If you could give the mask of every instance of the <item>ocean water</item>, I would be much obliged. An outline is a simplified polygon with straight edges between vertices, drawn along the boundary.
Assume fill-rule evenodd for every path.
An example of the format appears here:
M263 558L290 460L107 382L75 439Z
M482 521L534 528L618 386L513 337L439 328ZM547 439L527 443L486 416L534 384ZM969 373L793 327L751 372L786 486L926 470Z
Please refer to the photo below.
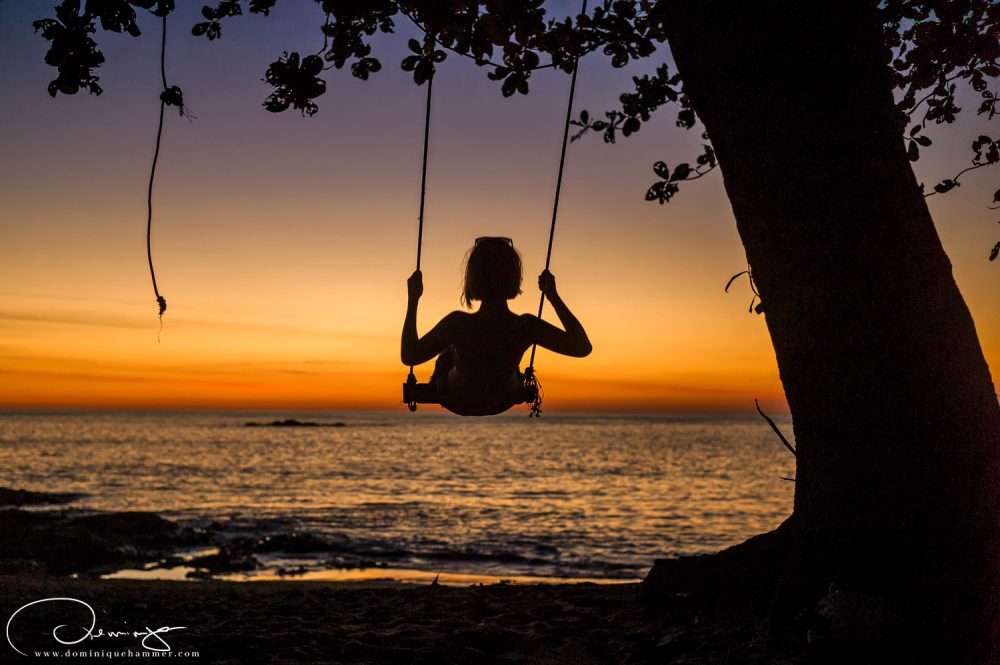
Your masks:
M498 576L619 579L641 578L656 558L715 551L777 526L791 511L793 486L794 459L759 417L735 416L546 414L537 420L518 415L478 419L432 413L62 412L0 412L0 486L84 494L74 508L151 511L192 526L212 525L227 537L295 532L313 533L341 544L347 558L326 554L264 557L268 572L293 564L312 571L354 569L351 559L396 569ZM244 426L291 417L338 427L282 428ZM787 419L777 421L790 437Z

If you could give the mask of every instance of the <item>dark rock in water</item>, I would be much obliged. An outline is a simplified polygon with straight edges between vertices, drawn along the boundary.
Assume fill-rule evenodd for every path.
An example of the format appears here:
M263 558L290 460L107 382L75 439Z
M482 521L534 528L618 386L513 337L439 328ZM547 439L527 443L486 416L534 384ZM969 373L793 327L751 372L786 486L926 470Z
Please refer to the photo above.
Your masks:
M251 427L318 427L320 424L313 422L299 421L295 419L286 419L284 420L276 420L269 423L246 422L244 426Z
M0 569L34 569L52 574L84 573L111 570L129 565L157 561L183 543L187 544L199 537L190 530L179 530L177 525L152 513L135 512L82 514L77 511L29 511L12 509L0 511L0 561Z
M177 525L153 513L143 512L122 512L118 513L101 513L72 518L66 525L71 528L78 527L101 535L106 538L121 538L137 544L150 545L168 545L178 530Z
M260 567L260 561L254 556L258 543L258 539L243 537L238 537L220 545L218 553L194 558L187 562L187 565L197 569L188 575L195 578L206 578L219 574L254 570Z
M341 422L337 422L330 424L324 424L315 422L301 421L289 418L290 419L276 420L269 423L265 423L249 422L245 423L245 427L346 427L345 423Z
M254 570L260 566L260 562L251 554L234 551L223 548L219 553L195 558L189 561L187 565L210 574L216 574Z
M70 503L86 495L75 493L59 493L37 492L20 489L0 488L0 506L54 505Z
M279 577L296 576L302 575L309 570L304 566L299 565L295 567L289 568L283 567L279 567L276 572Z
M186 565L187 561L184 557L175 555L169 555L159 560L156 564L151 567L154 569L169 569Z

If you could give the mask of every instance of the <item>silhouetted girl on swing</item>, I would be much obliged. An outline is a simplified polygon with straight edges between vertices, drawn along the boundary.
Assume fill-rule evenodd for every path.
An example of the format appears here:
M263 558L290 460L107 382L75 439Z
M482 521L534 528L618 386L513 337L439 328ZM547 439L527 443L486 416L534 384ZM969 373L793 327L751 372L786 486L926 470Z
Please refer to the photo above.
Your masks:
M423 292L422 273L416 270L408 280L408 305L402 333L401 358L405 365L419 365L438 355L431 381L443 406L460 415L492 415L501 413L520 401L518 397L522 377L518 366L525 351L534 344L558 353L574 357L586 357L593 349L584 329L557 293L555 277L546 270L538 278L539 288L552 305L565 330L561 330L531 314L513 314L506 303L521 293L522 267L520 256L509 238L483 237L477 239L466 260L463 295L463 303L471 310L473 301L481 301L478 310L472 313L454 311L447 315L423 337L418 337L416 323L418 302Z

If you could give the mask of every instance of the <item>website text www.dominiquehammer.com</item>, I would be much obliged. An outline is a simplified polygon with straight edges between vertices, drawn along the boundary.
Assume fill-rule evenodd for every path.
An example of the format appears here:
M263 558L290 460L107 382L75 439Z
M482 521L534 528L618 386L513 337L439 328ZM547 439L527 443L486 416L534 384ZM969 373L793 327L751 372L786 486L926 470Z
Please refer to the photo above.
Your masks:
M27 656L29 651L39 658L103 659L128 658L200 658L200 651L174 651L167 641L170 633L186 630L186 626L161 626L154 628L144 626L140 631L123 626L117 629L106 629L97 625L97 613L91 605L82 600L70 597L50 597L36 600L23 605L12 613L6 624L6 640L11 649L22 656ZM12 628L26 611L37 611L40 606L56 610L56 617L62 617L64 612L74 609L79 612L82 607L90 618L85 625L74 625L64 617L61 621L53 617L54 627L48 633L51 639L59 644L62 648L48 649L38 649L19 644L12 633ZM133 640L133 646L86 648L82 643L83 642Z
M200 658L200 653L196 651L159 652L155 651L124 649L126 650L74 650L52 651L34 651L32 655L36 657L71 658L191 658Z

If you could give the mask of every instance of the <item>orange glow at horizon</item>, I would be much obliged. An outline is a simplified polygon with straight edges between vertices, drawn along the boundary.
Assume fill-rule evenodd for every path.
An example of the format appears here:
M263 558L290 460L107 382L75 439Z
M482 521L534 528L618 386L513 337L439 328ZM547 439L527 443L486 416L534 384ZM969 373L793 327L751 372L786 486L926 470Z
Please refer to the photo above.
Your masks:
M414 268L423 94L384 52L385 69L366 84L331 70L319 113L314 118L268 114L259 107L268 90L258 80L268 61L301 34L269 34L274 22L246 20L217 45L178 36L168 66L199 119L168 118L154 197L153 250L159 286L169 305L160 330L145 260L145 196L158 96L156 40L108 39L103 96L47 97L46 43L31 32L31 7L0 2L0 25L10 31L0 43L0 72L8 96L0 136L0 408L57 407L356 409L398 409L407 368L399 362L399 335L405 308L405 280ZM570 144L552 262L561 295L586 328L595 350L587 359L571 359L540 351L536 363L548 411L753 411L755 397L769 413L787 410L764 317L747 313L751 293L743 277L725 294L725 281L747 264L719 174L686 185L677 199L664 207L643 201L655 161L688 162L701 150L699 133L680 131L667 111L631 139L609 146L593 135ZM502 99L496 85L462 58L448 58L435 85L423 265L425 290L417 325L422 333L458 303L461 259L476 235L510 235L525 261L524 294L511 304L514 312L536 311L536 277L544 262L568 79L551 69L535 73L531 96ZM996 307L998 269L984 258L997 238L990 210L992 173L964 175L961 191L927 199L994 373L1000 365L1000 308ZM915 168L926 183L953 175L968 159L964 137L990 132L974 118L942 132ZM593 112L612 108L638 69L613 70L598 58L582 62L577 107ZM178 6L196 22L198 5ZM416 371L424 381L432 370L429 363Z

